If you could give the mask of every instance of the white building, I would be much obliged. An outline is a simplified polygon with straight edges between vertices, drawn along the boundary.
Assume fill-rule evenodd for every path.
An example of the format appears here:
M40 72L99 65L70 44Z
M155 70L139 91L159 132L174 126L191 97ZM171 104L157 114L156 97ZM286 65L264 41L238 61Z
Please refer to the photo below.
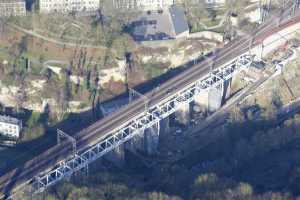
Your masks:
M26 5L25 0L0 0L0 17L19 16L25 16L26 14Z
M40 12L41 13L48 13L57 12L61 13L80 12L92 12L97 11L100 7L100 1L98 0L39 0Z
M187 20L183 8L176 5L172 5L169 9L164 10L164 12L153 12L149 13L143 12L136 18L137 19L130 24L133 29L131 36L132 35L135 41L143 41L162 40L166 40L182 38L187 38L189 35L189 28Z
M18 138L20 137L20 133L22 128L22 121L15 118L14 118L7 116L0 116L0 134L1 134L5 136L16 138Z
M144 11L155 10L160 10L169 8L170 6L174 4L174 0L113 0L114 7L120 9L136 9Z
M224 5L226 2L226 0L205 0L206 2L206 4L213 5L213 6L217 6Z
M203 2L206 6L206 7L210 8L215 7L220 7L225 5L226 1L227 0L190 0L188 1L189 5L198 4L203 4ZM184 0L176 0L176 3L180 4L184 3Z

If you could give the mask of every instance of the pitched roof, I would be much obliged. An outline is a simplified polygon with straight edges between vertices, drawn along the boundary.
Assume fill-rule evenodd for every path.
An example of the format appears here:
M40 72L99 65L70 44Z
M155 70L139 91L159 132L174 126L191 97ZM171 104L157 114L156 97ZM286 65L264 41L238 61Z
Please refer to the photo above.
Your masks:
M189 28L185 15L183 8L180 7L176 5L172 6L169 9L173 24L176 35L177 35L189 30Z

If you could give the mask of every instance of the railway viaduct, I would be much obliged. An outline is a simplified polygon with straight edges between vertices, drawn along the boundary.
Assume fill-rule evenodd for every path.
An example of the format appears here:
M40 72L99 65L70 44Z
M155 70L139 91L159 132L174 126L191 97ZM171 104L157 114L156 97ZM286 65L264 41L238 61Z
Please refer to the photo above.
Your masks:
M242 70L246 70L251 64L253 57L260 59L291 38L297 30L300 30L300 17L296 17L295 19L268 31L249 48L249 44L247 40L243 43L243 48L239 51L233 52L236 56L225 63L223 63L215 69L209 67L201 78L191 84L187 84L182 90L173 91L177 89L168 89L164 92L167 97L155 105L151 105L149 96L139 94L138 98L144 106L144 110L142 111L142 115L133 117L133 123L129 123L119 130L125 135L112 139L106 139L106 144L102 146L104 150L109 149L105 157L119 165L124 163L126 149L133 152L143 152L144 154L153 155L157 152L160 134L168 132L169 126L169 117L175 117L180 124L188 124L190 121L190 115L192 111L191 106L196 105L211 113L219 109L226 100L232 94L230 93L231 85L234 83L236 75ZM214 65L214 58L208 58L206 66ZM41 181L36 188L44 188L44 185ZM242 44L232 44L232 50ZM127 134L132 135L129 140L125 139ZM122 137L124 137L124 141L120 142ZM86 156L87 160L92 156ZM77 163L79 164L85 161L83 160ZM160 88L155 89L160 91Z
M184 124L189 123L190 107L195 104L205 109L209 112L213 112L220 108L230 94L230 89L236 75L242 70L246 70L251 64L254 57L261 58L292 37L295 32L300 29L300 14L297 9L293 15L287 13L285 19L278 23L277 16L273 16L264 23L251 35L243 36L228 44L214 55L196 64L177 76L167 81L158 88L143 95L140 94L138 98L122 108L118 111L88 127L75 135L73 143L76 147L72 154L72 148L69 141L64 141L38 156L32 160L25 163L23 169L16 169L0 177L0 192L7 196L12 195L23 185L31 185L34 192L42 192L49 187L55 184L64 178L72 176L75 172L88 169L88 165L92 162L104 156L119 163L124 162L125 148L131 151L140 151L150 155L156 153L159 142L160 133L164 132L168 129L169 117L175 115L179 122ZM0 195L0 199L6 197Z
M221 107L231 95L231 86L235 83L238 72L242 69L235 69L229 76L229 78L225 80L221 78L215 86L216 87L210 87L205 90L201 90L194 98L192 102L178 103L176 111L171 115L161 120L153 126L147 129L142 130L139 134L135 136L129 141L124 144L119 146L107 155L107 159L112 161L119 165L124 163L125 154L126 150L144 152L142 153L151 155L156 153L159 142L160 133L168 133L169 129L170 117L175 118L177 122L183 125L187 125L190 123L191 115L194 111L193 107L195 106L202 111L213 113ZM252 47L249 47L247 54L259 60L263 59L267 55L273 51L278 47L286 43L290 39L295 36L295 33L300 30L300 18L296 17L293 21L289 21L281 26L277 27L268 33L263 39L259 40L257 44ZM209 61L208 65L213 65L213 59L208 58ZM248 67L249 63L244 65L244 69ZM228 63L223 65L224 68ZM170 91L166 92L170 94Z

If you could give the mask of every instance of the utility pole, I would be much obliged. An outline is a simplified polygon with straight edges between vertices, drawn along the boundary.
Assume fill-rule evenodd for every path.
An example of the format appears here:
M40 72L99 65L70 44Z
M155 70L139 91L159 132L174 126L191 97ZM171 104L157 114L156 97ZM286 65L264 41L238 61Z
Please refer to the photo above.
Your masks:
M233 38L233 28L231 19L233 12L231 6L230 8L227 12L225 22L224 38L223 40L226 41L228 39L230 42ZM232 5L233 3L233 1L231 0L229 0L229 3L227 4Z
M215 53L213 50L212 55L213 53L212 58L210 57L208 57L204 55L202 56L206 59L208 59L208 63L210 66L210 76L213 72L214 64Z
M224 42L225 41L228 39L230 42L233 38L233 28L231 19L232 13L232 11L229 11L227 14L225 22L224 38Z
M129 78L130 78L129 76L132 69L133 58L132 57L132 53L128 52L125 52L125 58L126 62L125 69L125 78L126 92L129 92Z

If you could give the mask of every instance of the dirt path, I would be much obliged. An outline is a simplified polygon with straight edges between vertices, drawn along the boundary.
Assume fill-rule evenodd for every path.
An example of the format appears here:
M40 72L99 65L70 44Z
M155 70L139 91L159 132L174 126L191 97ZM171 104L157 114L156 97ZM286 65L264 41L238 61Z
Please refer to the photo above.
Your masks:
M92 48L96 49L107 50L107 47L101 46L90 45L74 43L64 42L57 40L56 39L47 37L37 33L31 30L28 30L14 24L8 24L8 25L17 30L32 36L35 37L39 38L46 41L60 45L63 45L71 47L88 48Z

